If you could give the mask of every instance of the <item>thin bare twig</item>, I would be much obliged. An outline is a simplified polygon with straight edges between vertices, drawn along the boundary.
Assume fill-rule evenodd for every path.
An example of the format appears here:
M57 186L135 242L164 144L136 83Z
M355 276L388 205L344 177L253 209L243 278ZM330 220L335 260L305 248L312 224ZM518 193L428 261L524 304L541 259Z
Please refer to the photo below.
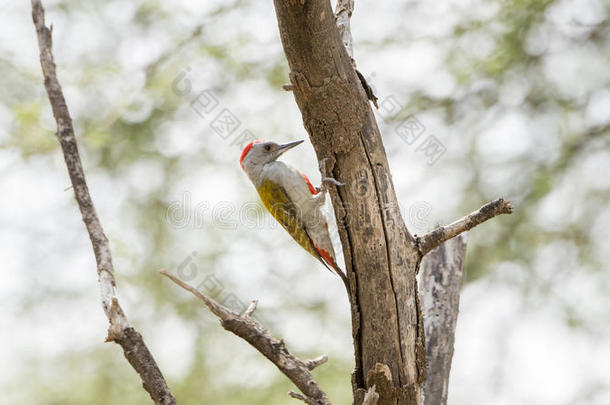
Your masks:
M456 221L448 225L440 227L424 235L416 237L420 253L423 256L445 241L454 237L496 216L503 214L512 214L513 207L511 203L500 198L485 205L479 209Z
M354 0L338 0L336 5L335 12L336 24L339 30L340 36L349 56L354 64L353 51L353 43L350 26L350 21L354 8Z
M257 300L253 300L249 306L247 308L242 315L242 316L247 317L251 317L255 310L256 310L258 303L258 301Z
M319 387L310 372L314 368L324 363L328 359L325 355L312 360L301 360L290 353L285 346L284 341L273 337L270 332L251 316L256 304L251 304L244 314L237 313L227 308L165 270L161 270L162 274L184 289L190 292L202 301L210 311L220 319L222 327L245 340L268 359L301 390L303 394L289 393L292 397L302 400L309 404L322 405L330 405L331 403L326 394Z
M302 361L305 367L309 369L310 370L312 370L323 364L327 362L328 359L327 355L324 354L314 359L306 360Z
M313 399L298 393L294 391L289 391L288 394L291 398L297 399L306 403L307 404L312 405L316 405L320 403L315 400L313 400Z
M106 341L115 341L122 347L125 357L140 376L144 386L154 403L164 405L177 404L165 380L149 350L144 343L141 335L129 324L116 295L116 286L110 248L89 193L79 154L71 118L57 75L52 50L52 39L51 30L45 24L44 10L40 0L32 0L32 18L36 28L40 52L40 60L45 86L57 125L57 135L64 157L79 208L91 241L97 265L98 281L100 286L102 305L110 324Z
M368 99L373 103L376 108L379 108L377 103L378 99L373 90L362 73L356 68L356 63L353 54L353 42L350 25L350 21L354 8L354 0L338 0L335 9L335 17L336 25L339 31L340 36L350 58L351 62L364 89Z

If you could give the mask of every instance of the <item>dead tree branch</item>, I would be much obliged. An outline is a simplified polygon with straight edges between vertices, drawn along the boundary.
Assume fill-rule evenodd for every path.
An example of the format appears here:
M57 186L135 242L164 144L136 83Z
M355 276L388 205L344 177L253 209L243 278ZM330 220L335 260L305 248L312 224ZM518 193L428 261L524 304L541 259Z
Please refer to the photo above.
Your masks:
M348 54L353 62L353 43L350 26L350 21L354 8L354 0L338 0L335 9L335 14L336 24L339 30L339 34Z
M311 374L311 370L327 361L326 355L310 360L301 360L290 353L286 347L283 340L273 337L270 332L250 316L256 307L255 300L242 315L234 312L199 291L163 269L162 274L184 289L190 292L202 301L210 311L220 319L222 327L245 340L268 359L301 390L302 394L292 392L288 393L292 397L313 405L330 405L331 403L326 394L321 390Z
M421 265L420 293L426 340L427 378L424 387L424 405L446 405L447 400L449 376L454 348L454 343L466 250L466 234L464 233L443 243L423 258Z
M479 209L456 221L448 225L440 227L424 235L416 237L420 253L423 256L442 243L496 216L503 214L511 214L513 209L512 204L504 199L500 198L485 205Z
M353 53L353 42L350 25L350 21L354 8L354 0L338 0L335 9L335 19L339 34L353 66L369 100L371 101L376 108L378 108L377 98L373 90L362 73L356 68L356 64Z
M356 405L360 405L367 389L366 376L378 364L388 366L391 389L383 390L378 384L379 404L418 405L422 386L425 379L425 355L423 325L417 293L416 275L421 258L414 239L402 219L381 135L365 90L342 40L331 4L328 0L313 0L305 2L274 1L280 36L289 66L292 94L298 106L319 162L327 158L325 177L331 177L346 185L329 189L338 226L351 292L352 333L354 345L355 369L352 375L352 389Z
M40 0L32 0L32 18L36 28L40 52L40 60L45 86L57 125L57 136L62 150L78 205L91 241L97 265L97 270L103 308L110 324L106 341L115 341L122 347L125 357L140 376L144 386L154 403L164 405L177 404L171 393L163 376L150 352L143 341L142 336L129 324L116 295L116 286L110 248L89 193L79 154L71 117L57 75L52 50L52 39L51 30L45 24L44 10Z

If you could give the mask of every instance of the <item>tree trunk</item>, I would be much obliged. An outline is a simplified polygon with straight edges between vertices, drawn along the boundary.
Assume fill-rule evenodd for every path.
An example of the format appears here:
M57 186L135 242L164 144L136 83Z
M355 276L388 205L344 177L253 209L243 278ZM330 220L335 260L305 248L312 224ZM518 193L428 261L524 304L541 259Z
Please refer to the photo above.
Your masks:
M455 332L457 321L466 250L466 233L445 242L425 256L421 265L421 278L420 293L423 310L426 340L427 364L427 377L424 388L424 405L447 405L449 376L454 348Z
M416 277L421 258L415 239L408 231L401 216L381 136L366 95L336 28L334 15L329 0L297 1L274 0L282 43L290 68L290 78L295 99L302 114L303 122L320 161L325 160L326 175L346 184L330 191L340 233L351 290L352 327L356 366L352 380L355 402L360 405L366 388L376 383L380 404L420 404L422 387L426 373L423 327Z

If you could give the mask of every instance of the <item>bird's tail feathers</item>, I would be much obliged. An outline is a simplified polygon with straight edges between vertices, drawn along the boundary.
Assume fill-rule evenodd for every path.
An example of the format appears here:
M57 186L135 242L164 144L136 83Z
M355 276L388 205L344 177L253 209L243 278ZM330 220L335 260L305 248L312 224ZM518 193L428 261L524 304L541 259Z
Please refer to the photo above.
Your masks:
M348 294L349 296L351 290L350 288L348 279L346 274L332 259L328 260L322 254L322 260L320 260L328 270L332 272L337 274L340 277L344 284Z
M350 291L349 282L347 278L346 273L341 270L339 266L335 263L334 259L329 252L314 245L315 248L319 256L319 259L329 271L333 272L340 276L346 288L349 297Z

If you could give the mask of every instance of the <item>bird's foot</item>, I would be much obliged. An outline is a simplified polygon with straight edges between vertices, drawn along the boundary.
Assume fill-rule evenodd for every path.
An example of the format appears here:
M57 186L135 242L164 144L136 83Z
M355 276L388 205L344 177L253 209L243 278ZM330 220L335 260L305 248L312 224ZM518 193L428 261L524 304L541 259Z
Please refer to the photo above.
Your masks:
M322 180L322 184L324 184L324 182L328 182L333 184L337 186L343 186L346 184L341 182L340 182L335 179L331 177L324 177L320 180Z
M326 177L327 169L327 161L331 159L328 157L324 157L326 158L321 159L319 163L319 168L322 176L321 179L321 183L320 187L317 187L318 192L324 192L328 191L326 183L331 183L337 186L344 186L345 184L340 182L335 179L331 177Z
M318 187L314 187L318 193L325 193L328 191L327 186L325 183L331 183L335 185L336 186L343 186L346 184L340 182L333 178L329 177L322 177L321 182L322 180L322 184Z

